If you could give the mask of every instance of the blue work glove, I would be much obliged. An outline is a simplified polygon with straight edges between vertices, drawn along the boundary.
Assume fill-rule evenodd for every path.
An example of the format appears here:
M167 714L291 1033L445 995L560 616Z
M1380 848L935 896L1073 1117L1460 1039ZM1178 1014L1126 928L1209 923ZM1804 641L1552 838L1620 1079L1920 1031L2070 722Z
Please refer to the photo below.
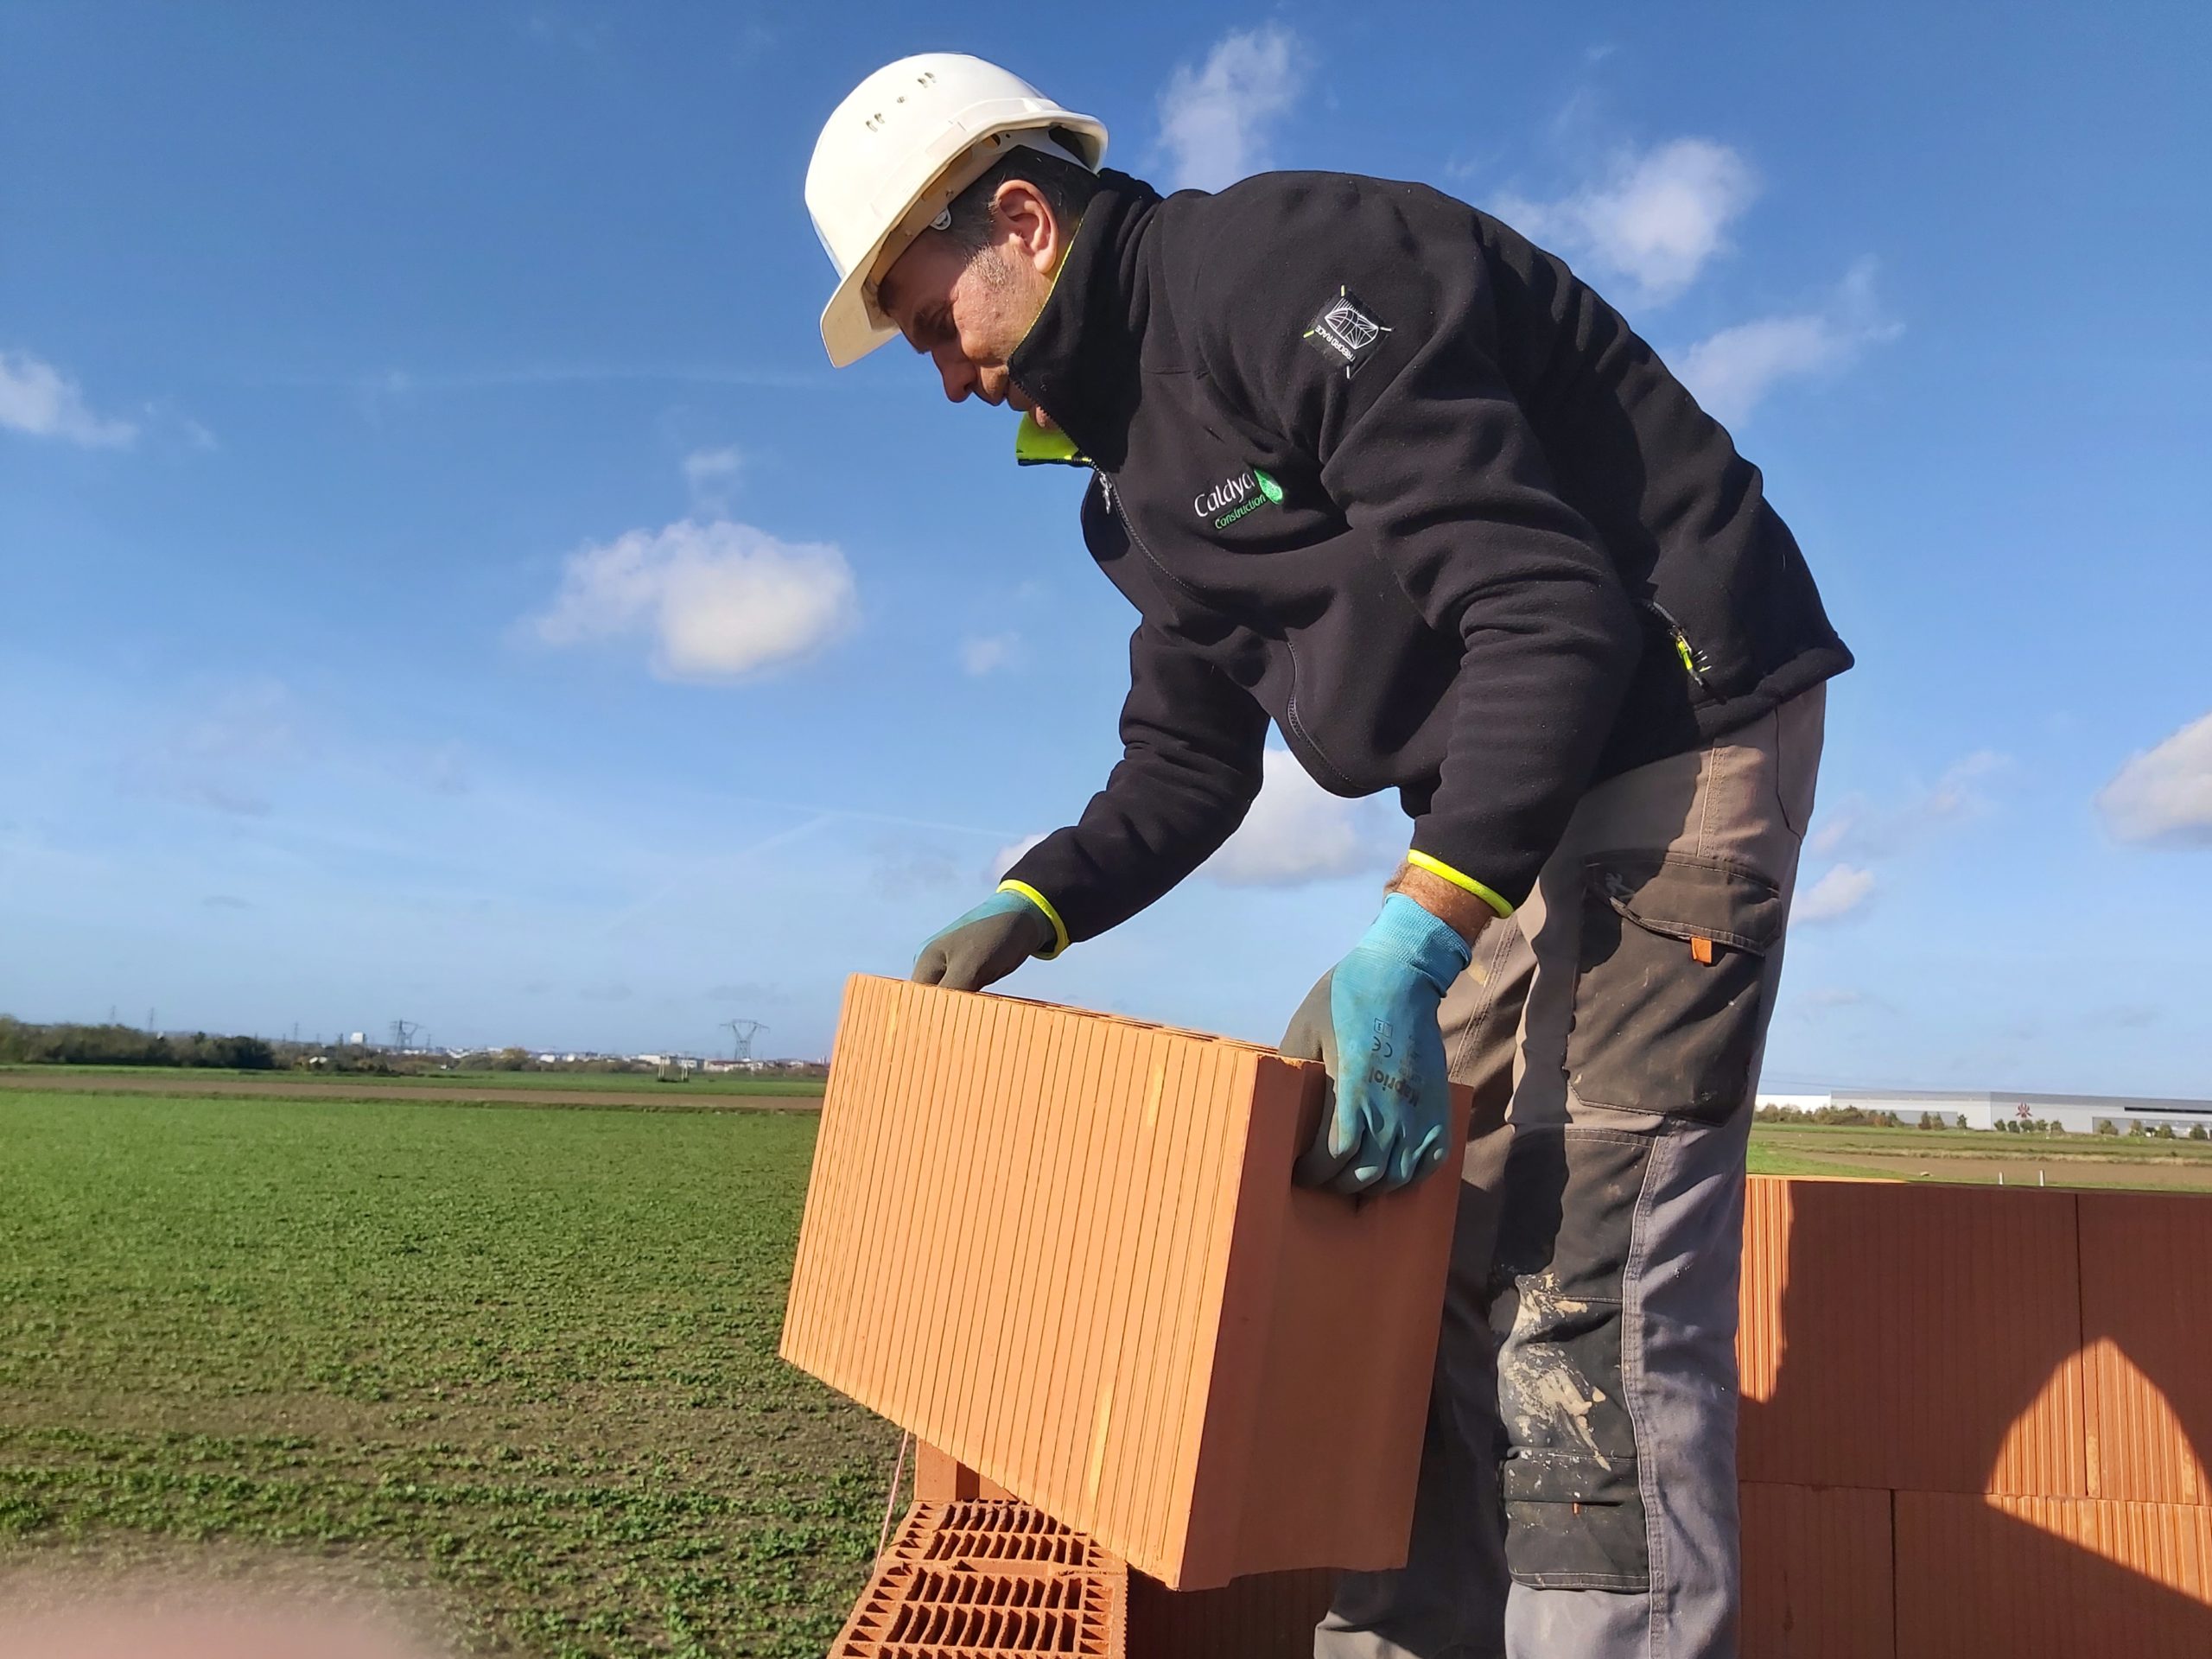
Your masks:
M1063 944L1055 922L1036 901L1019 892L1004 887L926 940L918 956L910 977L915 982L958 990L976 991L1009 975L1033 956L1053 957Z
M1334 1081L1333 1102L1313 1147L1301 1157L1294 1173L1300 1184L1349 1194L1404 1187L1432 1172L1447 1155L1450 1115L1449 1083L1439 1018L1441 998L1471 959L1471 947L1456 930L1403 894L1393 893L1363 938L1315 990L1284 1040L1285 1053L1324 1059ZM1326 1022L1314 1005L1325 988Z

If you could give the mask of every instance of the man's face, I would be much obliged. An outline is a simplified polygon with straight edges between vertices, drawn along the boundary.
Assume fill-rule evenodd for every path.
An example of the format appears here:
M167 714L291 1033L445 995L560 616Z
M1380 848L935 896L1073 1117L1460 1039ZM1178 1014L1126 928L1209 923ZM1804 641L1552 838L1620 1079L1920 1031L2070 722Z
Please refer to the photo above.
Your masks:
M877 302L917 352L928 356L940 374L947 399L958 404L973 394L994 407L1006 405L1044 417L1011 378L1007 364L1040 312L1065 245L1050 208L1030 185L1008 180L995 194L989 240L974 251L949 233L925 230L878 283Z

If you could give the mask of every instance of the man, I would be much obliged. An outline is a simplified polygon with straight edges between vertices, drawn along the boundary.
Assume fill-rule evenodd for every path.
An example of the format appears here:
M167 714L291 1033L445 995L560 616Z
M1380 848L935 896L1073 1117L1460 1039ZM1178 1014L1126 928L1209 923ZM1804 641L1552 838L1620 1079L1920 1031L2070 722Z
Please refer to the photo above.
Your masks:
M1269 721L1317 781L1345 796L1395 788L1414 826L1377 919L1299 1012L1286 1048L1330 1061L1336 1106L1298 1177L1349 1194L1405 1186L1446 1159L1446 1074L1471 1082L1508 1128L1471 1146L1409 1566L1345 1579L1315 1641L1319 1656L1728 1656L1736 1648L1735 1317L1746 1128L1821 738L1823 683L1851 664L1758 474L1619 316L1564 265L1497 221L1427 188L1338 175L1275 175L1169 198L1099 165L1104 130L979 60L933 54L878 71L832 114L809 168L807 202L842 278L822 330L839 364L900 333L940 373L947 397L1021 410L1019 454L1089 466L1081 527L1092 556L1138 612L1121 762L1079 819L1027 853L995 895L925 944L916 977L970 990L1113 927L1193 872L1235 830L1257 791Z

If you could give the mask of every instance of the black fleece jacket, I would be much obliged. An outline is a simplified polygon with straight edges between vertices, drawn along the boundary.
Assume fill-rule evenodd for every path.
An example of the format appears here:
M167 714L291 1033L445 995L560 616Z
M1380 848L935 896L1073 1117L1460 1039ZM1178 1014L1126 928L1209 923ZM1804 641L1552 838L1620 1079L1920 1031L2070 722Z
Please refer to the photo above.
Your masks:
M1593 781L1719 737L1850 665L1791 533L1764 498L1761 476L1618 314L1559 261L1488 216L1426 187L1332 174L1278 174L1164 199L1136 179L1106 172L1039 318L1009 365L1012 376L1096 469L1081 517L1091 555L1140 613L1122 729L1126 754L1077 823L1046 838L1008 873L1048 897L1077 940L1116 926L1187 876L1234 831L1257 791L1268 721L1317 782L1346 797L1395 787L1414 824L1411 845L1518 905Z

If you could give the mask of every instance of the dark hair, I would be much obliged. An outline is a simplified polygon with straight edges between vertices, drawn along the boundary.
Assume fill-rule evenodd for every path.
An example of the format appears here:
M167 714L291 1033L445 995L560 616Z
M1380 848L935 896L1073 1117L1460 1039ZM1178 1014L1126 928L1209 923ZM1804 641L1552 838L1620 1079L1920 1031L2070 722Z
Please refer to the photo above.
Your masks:
M999 186L1010 180L1020 180L1033 186L1051 208L1065 235L1071 236L1090 201L1101 187L1097 176L1084 166L1029 146L1020 146L999 160L957 195L948 208L950 224L944 232L971 252L978 251L993 239L992 200ZM1071 150L1079 152L1083 142L1074 135L1052 128L1047 135Z

